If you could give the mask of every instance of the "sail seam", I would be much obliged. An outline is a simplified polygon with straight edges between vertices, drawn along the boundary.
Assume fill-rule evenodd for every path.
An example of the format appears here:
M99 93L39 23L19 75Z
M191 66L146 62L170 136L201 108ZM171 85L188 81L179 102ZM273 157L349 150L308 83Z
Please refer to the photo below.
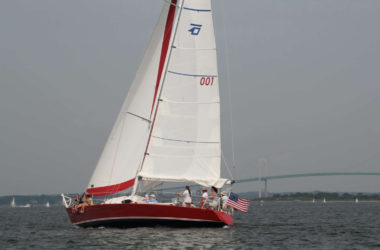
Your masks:
M183 47L173 46L174 49L189 50L198 50L202 51L203 50L207 50L216 51L216 50L215 46L214 48L199 48Z
M211 12L211 9L197 9L185 7L183 7L183 9L192 11L203 12Z
M162 139L160 140L174 141L178 142L193 143L198 143L203 144L201 143L208 144L218 144L221 142L215 141L199 141L185 140L175 139L167 138L156 136L154 136L152 135L153 138Z
M163 101L168 103L181 104L219 104L220 102L221 101L205 102L186 102L174 101L167 99L160 99L160 101Z
M150 157L154 156L152 157L170 158L194 158L194 155L182 155L162 154L155 154L150 153L149 155ZM200 156L195 157L197 158L218 158L222 156L220 155L204 155Z
M169 70L166 72L170 73L184 76L195 77L219 77L216 75L210 75L194 74L190 74L177 72Z
M176 7L177 8L183 9L191 11L204 12L210 12L213 10L209 9L198 9L186 7L182 7L167 0L163 0L166 2L171 5Z

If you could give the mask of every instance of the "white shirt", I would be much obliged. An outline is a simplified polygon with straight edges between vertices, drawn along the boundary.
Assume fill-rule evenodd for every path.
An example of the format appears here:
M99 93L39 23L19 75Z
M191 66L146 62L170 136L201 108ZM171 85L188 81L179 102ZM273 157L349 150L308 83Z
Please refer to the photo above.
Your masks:
M184 202L187 203L191 203L192 201L191 197L188 190L186 190L183 192L184 198Z
M208 194L209 193L205 192L202 194L203 200L206 200L208 198Z
M222 204L225 205L227 204L228 198L226 195L223 195L222 198Z

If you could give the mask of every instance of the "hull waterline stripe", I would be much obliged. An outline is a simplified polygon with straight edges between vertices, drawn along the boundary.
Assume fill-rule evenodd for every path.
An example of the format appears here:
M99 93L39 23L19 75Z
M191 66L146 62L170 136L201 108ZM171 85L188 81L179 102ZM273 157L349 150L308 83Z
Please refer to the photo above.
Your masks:
M217 77L217 75L204 75L188 74L182 73L171 71L168 70L168 74L169 73L185 76L194 77Z

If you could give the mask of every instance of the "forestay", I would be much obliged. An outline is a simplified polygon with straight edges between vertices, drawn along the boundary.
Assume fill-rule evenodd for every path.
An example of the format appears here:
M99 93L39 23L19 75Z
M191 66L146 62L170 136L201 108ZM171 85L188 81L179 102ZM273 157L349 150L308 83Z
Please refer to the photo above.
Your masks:
M188 181L208 186L213 185L219 187L223 185L225 180L220 178L221 154L220 121L220 104L216 49L210 0L186 0L177 2L177 18L171 33L171 47L168 51L167 64L163 67L161 89L154 118L154 123L149 140L145 158L139 176L149 180Z

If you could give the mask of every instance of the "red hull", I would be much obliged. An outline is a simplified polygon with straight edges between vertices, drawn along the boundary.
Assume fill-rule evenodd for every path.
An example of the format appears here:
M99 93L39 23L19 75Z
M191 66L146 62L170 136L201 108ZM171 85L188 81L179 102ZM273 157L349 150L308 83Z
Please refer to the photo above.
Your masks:
M214 226L233 225L233 218L226 213L209 209L193 208L183 207L171 205L153 204L145 204L129 203L127 204L104 204L94 205L86 208L85 212L82 214L77 213L73 214L70 207L66 209L72 224L84 227L94 226L95 227L101 226L120 227L150 226L159 225L177 226L182 227L187 226L191 227L202 226Z

